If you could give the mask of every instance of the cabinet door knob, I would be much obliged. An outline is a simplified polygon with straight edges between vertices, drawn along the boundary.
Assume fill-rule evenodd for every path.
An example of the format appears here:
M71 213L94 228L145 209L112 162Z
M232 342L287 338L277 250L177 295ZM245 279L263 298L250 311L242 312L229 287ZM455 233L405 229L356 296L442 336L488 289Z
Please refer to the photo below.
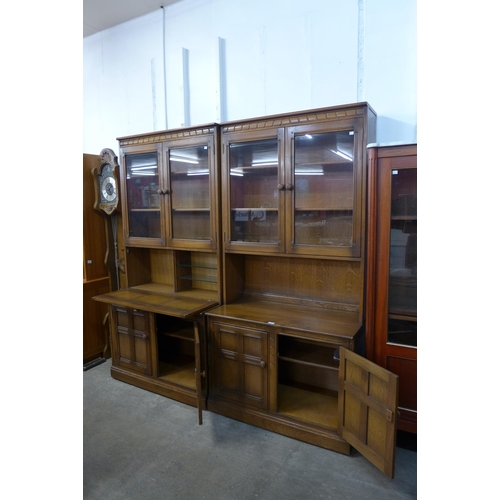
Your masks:
M263 369L266 365L266 362L263 360L261 360L260 365Z
M170 194L170 191L168 189L164 189L162 192L162 194L166 195Z
M288 190L292 190L293 188L294 187L290 184L286 184L285 189Z
M158 189L157 194L159 195L163 194L163 191L160 189Z
M277 189L280 191L284 190L285 186L282 184L278 184Z

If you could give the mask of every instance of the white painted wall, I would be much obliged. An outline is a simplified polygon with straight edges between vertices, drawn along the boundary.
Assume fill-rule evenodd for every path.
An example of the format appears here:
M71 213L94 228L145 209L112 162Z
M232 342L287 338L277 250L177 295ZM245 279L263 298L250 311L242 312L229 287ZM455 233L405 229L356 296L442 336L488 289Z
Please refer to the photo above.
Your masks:
M116 137L184 126L231 120L367 100L378 114L377 142L416 141L416 64L416 0L256 0L241 2L237 0L183 0L178 3L84 39L83 48L84 57L83 152L97 154L105 147L118 148Z

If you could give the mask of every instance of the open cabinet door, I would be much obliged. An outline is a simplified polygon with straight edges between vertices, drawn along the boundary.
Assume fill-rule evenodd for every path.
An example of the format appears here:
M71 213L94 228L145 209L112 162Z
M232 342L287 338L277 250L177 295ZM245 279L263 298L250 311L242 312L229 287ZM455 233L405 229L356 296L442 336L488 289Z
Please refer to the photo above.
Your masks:
M394 469L399 377L383 368L345 348L341 347L340 352L338 422L338 434L385 474L392 479L394 475Z
M201 367L200 337L199 334L198 324L195 321L194 325L195 345L195 367L196 389L196 397L197 401L198 417L199 425L202 425L202 402Z

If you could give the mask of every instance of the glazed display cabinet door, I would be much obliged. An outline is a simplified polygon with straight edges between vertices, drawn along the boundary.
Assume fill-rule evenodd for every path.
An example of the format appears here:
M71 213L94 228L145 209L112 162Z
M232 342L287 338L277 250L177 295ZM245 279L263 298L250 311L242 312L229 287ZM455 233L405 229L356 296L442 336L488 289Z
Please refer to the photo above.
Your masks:
M113 360L114 364L127 369L147 375L152 375L153 371L152 362L152 351L151 340L153 336L151 330L150 314L144 311L114 306L112 306L112 310L113 354Z
M268 392L267 385L267 332L226 324L214 323L212 333L214 346L213 351L215 358L215 362L211 368L214 372L213 394L256 408L267 409Z
M122 152L122 164L124 165L125 175L122 181L122 190L126 195L123 200L125 205L124 216L124 226L127 245L148 246L164 246L166 230L163 216L164 210L162 193L164 189L162 185L161 158L158 150L155 145L152 150L151 147L124 148Z
M223 154L225 181L227 188L225 213L226 219L225 249L238 250L274 252L283 251L284 229L282 218L284 200L282 194L285 188L282 164L283 129L262 135L251 133L243 134L233 139L231 135L224 136Z
M216 210L215 155L213 137L209 137L207 142L197 144L190 140L177 143L171 147L166 143L164 156L167 160L167 165L169 184L167 191L161 195L167 199L170 216L169 224L168 247L182 247L215 249L217 244L216 235L215 210Z
M291 169L287 169L288 175L285 186L288 198L290 216L287 226L288 253L333 254L338 256L359 257L361 249L360 239L362 214L363 159L359 145L359 138L363 133L361 119L337 123L334 130L323 127L307 125L287 128L289 142L291 149Z

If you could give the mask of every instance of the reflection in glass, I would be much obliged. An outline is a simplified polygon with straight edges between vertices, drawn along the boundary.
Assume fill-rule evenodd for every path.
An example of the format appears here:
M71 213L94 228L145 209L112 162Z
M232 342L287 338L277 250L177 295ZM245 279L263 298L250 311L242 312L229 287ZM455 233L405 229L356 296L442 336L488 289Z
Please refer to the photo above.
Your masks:
M346 246L352 246L353 242L354 173L354 132L349 130L329 133L295 135L294 168L295 244Z
M417 283L417 168L404 169L392 170L391 181L391 223L390 246L389 305L389 314L393 319L389 321L388 341L404 345L416 346ZM396 317L408 317L406 321L398 320L396 324L404 324L399 330L391 330Z
M160 198L158 193L159 185L158 157L156 152L127 155L125 156L129 230L129 237L136 237L157 238L161 237L160 218Z
M173 238L210 239L210 184L208 150L208 146L201 145L187 148L171 149L169 153L170 182L171 186L172 234Z
M231 217L231 241L257 242L278 242L278 143L277 139L259 141L240 143L231 143L230 148L230 195Z

